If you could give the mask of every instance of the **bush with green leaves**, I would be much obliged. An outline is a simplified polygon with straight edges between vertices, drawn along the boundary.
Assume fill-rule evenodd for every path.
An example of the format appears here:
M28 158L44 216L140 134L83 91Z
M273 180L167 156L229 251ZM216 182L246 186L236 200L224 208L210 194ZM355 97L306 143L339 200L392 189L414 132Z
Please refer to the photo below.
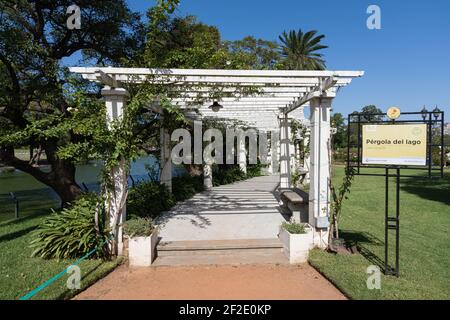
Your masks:
M238 165L213 165L213 185L216 186L222 185L229 184L246 179L246 174L242 171Z
M265 167L265 166L258 162L258 164L251 164L247 166L247 171L246 178L249 178L258 177L262 175L262 168Z
M306 233L305 224L301 223L293 222L283 222L282 224L282 228L292 234L304 234Z
M151 218L139 217L133 217L133 218L125 222L124 227L124 233L131 238L134 237L147 237L151 235L156 228Z
M171 194L165 186L155 181L141 181L129 190L127 201L127 214L134 216L156 218L161 212L169 209L176 204L176 198Z
M190 198L196 194L204 190L203 178L200 176L192 177L188 175L173 178L172 183L172 191L176 201L182 201Z
M53 258L61 259L80 258L95 249L97 249L89 258L106 258L108 255L108 236L109 232L105 225L105 220L101 208L98 204L103 203L97 195L93 194L83 195L71 205L60 212L53 212L37 229L33 231L33 239L30 246L34 249L32 256L36 256L48 259ZM98 223L95 222L96 208L98 208Z

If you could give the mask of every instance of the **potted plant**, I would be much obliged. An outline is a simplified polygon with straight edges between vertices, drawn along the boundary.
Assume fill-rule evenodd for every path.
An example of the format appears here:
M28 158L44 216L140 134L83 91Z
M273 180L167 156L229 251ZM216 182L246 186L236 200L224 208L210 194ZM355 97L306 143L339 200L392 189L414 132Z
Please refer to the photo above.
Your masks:
M283 245L283 251L288 258L291 264L299 263L303 263L307 261L309 253L309 251L313 246L313 231L310 225L306 223L288 222L283 222L280 228L278 236Z
M152 220L153 219L137 217L129 220L124 224L124 232L128 239L128 254L130 266L150 266L156 257L156 246L158 238L158 231Z

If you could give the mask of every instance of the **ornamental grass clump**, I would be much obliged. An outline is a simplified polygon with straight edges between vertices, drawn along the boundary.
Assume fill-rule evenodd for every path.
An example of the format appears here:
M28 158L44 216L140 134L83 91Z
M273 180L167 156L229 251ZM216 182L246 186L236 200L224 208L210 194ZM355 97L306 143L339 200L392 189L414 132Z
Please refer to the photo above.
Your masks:
M135 217L125 222L124 227L124 232L127 236L131 238L136 237L147 237L151 236L151 235L156 228L154 224L152 219L147 217Z
M100 203L102 203L99 197L93 194L83 195L70 206L59 212L54 212L39 225L37 229L33 231L30 247L34 249L32 253L32 257L41 257L47 259L53 258L60 259L70 259L79 258L95 250L88 258L104 258L108 257L108 236L109 232L105 225L105 220Z
M306 232L305 228L305 224L301 223L293 222L283 222L282 224L282 228L283 228L288 232L291 234L305 234Z

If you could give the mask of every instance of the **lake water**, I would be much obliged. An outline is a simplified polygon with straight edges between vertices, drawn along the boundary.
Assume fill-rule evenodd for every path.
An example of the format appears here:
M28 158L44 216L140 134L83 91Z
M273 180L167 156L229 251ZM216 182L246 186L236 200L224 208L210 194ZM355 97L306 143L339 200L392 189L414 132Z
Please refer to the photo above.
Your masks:
M38 181L30 175L17 170L10 172L0 172L0 221L8 220L14 217L14 204L9 193L14 192L19 201L20 208L19 212L21 216L32 214L36 211L58 206L60 201L58 196L54 191ZM97 161L84 165L77 166L76 177L77 182L81 187L83 184L91 191L99 191L99 176L102 166L101 161ZM159 167L158 160L152 156L138 158L133 164L132 162L130 175L136 182L150 179L149 173L146 168L150 166L152 172L157 173L151 177L156 180L159 180ZM173 176L179 176L185 172L184 167L173 166ZM129 177L129 184L132 185L132 179Z

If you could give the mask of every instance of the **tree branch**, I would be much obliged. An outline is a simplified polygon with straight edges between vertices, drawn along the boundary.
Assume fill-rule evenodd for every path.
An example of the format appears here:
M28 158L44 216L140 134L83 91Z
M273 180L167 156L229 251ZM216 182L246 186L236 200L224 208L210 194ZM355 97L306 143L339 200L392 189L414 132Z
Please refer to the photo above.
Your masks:
M48 179L47 178L48 174L31 165L28 161L22 160L14 156L11 151L3 147L0 151L0 160L7 165L12 166L22 171L31 175L41 182L46 183Z

